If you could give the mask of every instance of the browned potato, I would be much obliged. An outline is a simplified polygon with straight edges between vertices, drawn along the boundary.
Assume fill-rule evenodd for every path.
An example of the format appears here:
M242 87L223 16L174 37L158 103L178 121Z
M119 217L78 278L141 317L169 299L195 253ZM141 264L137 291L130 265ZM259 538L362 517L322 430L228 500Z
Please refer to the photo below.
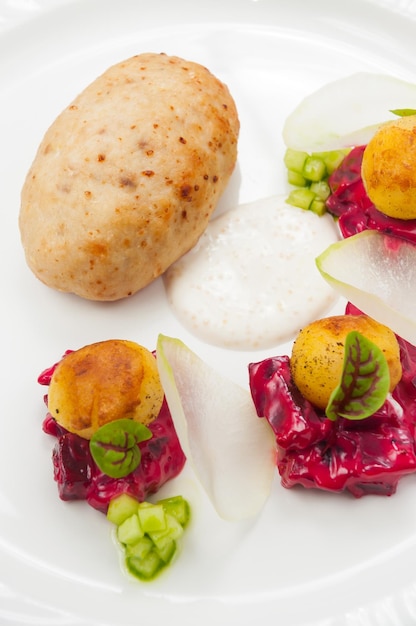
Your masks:
M132 295L158 277L177 259L195 245L204 231L236 164L239 123L236 107L227 87L203 66L177 57L149 53L135 56L111 67L83 91L58 117L46 133L23 186L19 224L27 263L37 277L50 287L94 300L116 300Z
M364 152L361 172L364 185L368 196L378 210L391 217L406 220L416 218L416 115L403 117L383 125L375 134L368 144Z
M58 365L52 377L48 392L48 409L57 422L69 431L89 439L100 426L117 419L131 418L146 425L158 416L164 395L157 368L156 359L150 351L134 342L122 340L109 340L88 345L65 356Z
M310 401L313 405L323 410L327 407L331 393L338 385L341 379L343 365L345 341L347 335L352 331L357 331L374 343L383 351L390 370L390 390L392 391L400 380L402 375L399 346L395 335L390 329L367 316L340 315L325 318L315 321L301 330L293 345L290 363L292 377L294 382L304 397Z

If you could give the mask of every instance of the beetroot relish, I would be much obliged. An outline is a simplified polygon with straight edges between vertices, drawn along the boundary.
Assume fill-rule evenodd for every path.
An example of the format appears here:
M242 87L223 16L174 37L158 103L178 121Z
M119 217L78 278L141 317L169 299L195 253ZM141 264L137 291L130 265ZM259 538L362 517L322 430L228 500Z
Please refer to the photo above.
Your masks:
M132 496L141 501L159 490L162 485L179 474L185 463L186 459L179 442L166 400L164 400L158 417L148 425L153 434L152 438L138 444L141 451L141 460L139 466L127 476L117 479L112 478L102 473L94 462L89 449L89 441L68 431L57 423L49 412L42 423L44 432L57 438L52 454L54 478L57 483L59 496L63 500L85 500L94 508L106 514L111 499L124 493ZM40 373L38 383L49 386L56 364ZM47 405L47 394L43 397Z
M275 433L278 450L277 466L283 486L290 488L297 485L337 492L347 491L357 498L367 494L392 495L396 490L399 479L403 476L416 471L415 433L416 415L416 348L399 337L403 376L392 395L372 417L359 421L352 421L340 417L335 423L327 419L324 413L303 398L293 382L290 372L290 360L288 356L273 357L249 365L250 387L253 399L258 415L267 419ZM360 313L353 305L348 305L346 312L350 314Z
M141 461L138 468L123 478L115 479L102 473L93 460L89 448L89 441L67 431L57 424L49 413L43 423L43 431L58 438L52 454L54 472L54 478L57 483L59 496L64 500L85 499L94 508L106 513L110 500L124 492L143 502L149 495L157 492L164 483L178 475L185 463L185 457L178 440L166 401L164 401L158 418L148 425L153 434L152 438L139 444L141 451Z
M337 169L330 176L328 182L331 190L331 194L325 203L328 211L339 218L339 225L342 236L345 238L369 229L381 231L416 243L416 219L410 220L402 220L388 217L377 210L368 197L361 176L361 165L365 146L360 146L352 149Z

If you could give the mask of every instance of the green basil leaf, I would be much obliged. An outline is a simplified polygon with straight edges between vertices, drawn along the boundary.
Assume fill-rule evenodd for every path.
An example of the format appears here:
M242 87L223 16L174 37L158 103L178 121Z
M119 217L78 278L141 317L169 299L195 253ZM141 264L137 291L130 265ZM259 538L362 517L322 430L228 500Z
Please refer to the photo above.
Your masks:
M343 370L340 383L332 393L326 411L326 416L334 421L340 416L352 420L360 420L369 417L383 405L388 395L390 384L390 374L386 359L379 347L358 332L354 331L346 336Z
M398 109L390 110L391 113L400 117L404 117L414 115L416 114L416 109L411 109L406 108L402 109Z
M149 428L134 420L126 418L112 421L98 429L91 438L90 443L90 452L95 462L101 471L112 478L120 478L126 476L137 468L141 459L141 454L140 449L137 444L152 437L152 433Z

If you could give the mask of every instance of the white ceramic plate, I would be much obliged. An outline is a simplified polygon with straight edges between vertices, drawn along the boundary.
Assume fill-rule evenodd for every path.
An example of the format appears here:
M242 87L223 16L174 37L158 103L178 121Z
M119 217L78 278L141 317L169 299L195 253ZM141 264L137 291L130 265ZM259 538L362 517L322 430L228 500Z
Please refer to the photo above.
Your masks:
M359 500L300 490L284 491L277 480L264 512L250 524L228 524L217 519L188 470L166 489L189 497L195 514L181 558L168 573L149 586L130 581L122 573L106 518L82 503L61 503L53 481L50 456L53 441L41 432L43 390L36 384L37 373L60 357L63 350L110 337L129 338L154 348L158 332L179 337L224 374L247 385L247 363L284 350L281 346L259 353L228 352L204 345L185 331L170 312L160 280L130 300L111 304L92 303L51 291L36 280L25 266L17 225L20 187L45 129L76 94L110 64L144 51L164 51L203 63L228 84L236 100L242 125L238 171L221 203L225 207L283 190L281 123L301 97L327 81L364 69L416 80L415 29L416 10L414 1L258 0L151 0L66 0L0 0L0 157L2 326L1 331L2 376L0 454L0 624L124 626L142 623L154 625L247 626L262 620L285 626L333 626L408 625L416 622L416 478L404 479L393 499L370 497Z

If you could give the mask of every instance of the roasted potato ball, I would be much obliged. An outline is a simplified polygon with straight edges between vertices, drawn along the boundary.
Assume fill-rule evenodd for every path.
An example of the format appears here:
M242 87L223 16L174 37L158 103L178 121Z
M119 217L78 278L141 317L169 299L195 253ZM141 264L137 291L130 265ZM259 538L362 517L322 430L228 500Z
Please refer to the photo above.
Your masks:
M88 345L65 356L57 366L52 377L48 392L48 409L57 422L69 431L89 440L99 427L114 420L128 417L146 425L158 416L164 397L163 389L160 381L155 357L149 350L131 341L121 340L109 340Z
M315 321L301 330L293 345L290 362L292 378L302 395L316 407L325 410L328 404L331 393L338 385L341 379L344 357L345 338L350 332L357 331L378 346L384 354L390 371L390 391L392 391L401 378L402 372L399 346L395 335L390 329L367 316L340 315L325 318Z
M131 296L159 276L175 261L194 246L205 229L236 165L239 122L236 107L228 88L206 68L199 64L163 54L147 53L135 56L111 67L86 88L57 118L45 134L23 186L19 221L22 243L28 266L41 281L52 288L92 300L111 301Z
M400 118L381 126L370 141L364 151L361 170L362 178L367 194L377 209L389 217L407 220L416 218L416 114Z

